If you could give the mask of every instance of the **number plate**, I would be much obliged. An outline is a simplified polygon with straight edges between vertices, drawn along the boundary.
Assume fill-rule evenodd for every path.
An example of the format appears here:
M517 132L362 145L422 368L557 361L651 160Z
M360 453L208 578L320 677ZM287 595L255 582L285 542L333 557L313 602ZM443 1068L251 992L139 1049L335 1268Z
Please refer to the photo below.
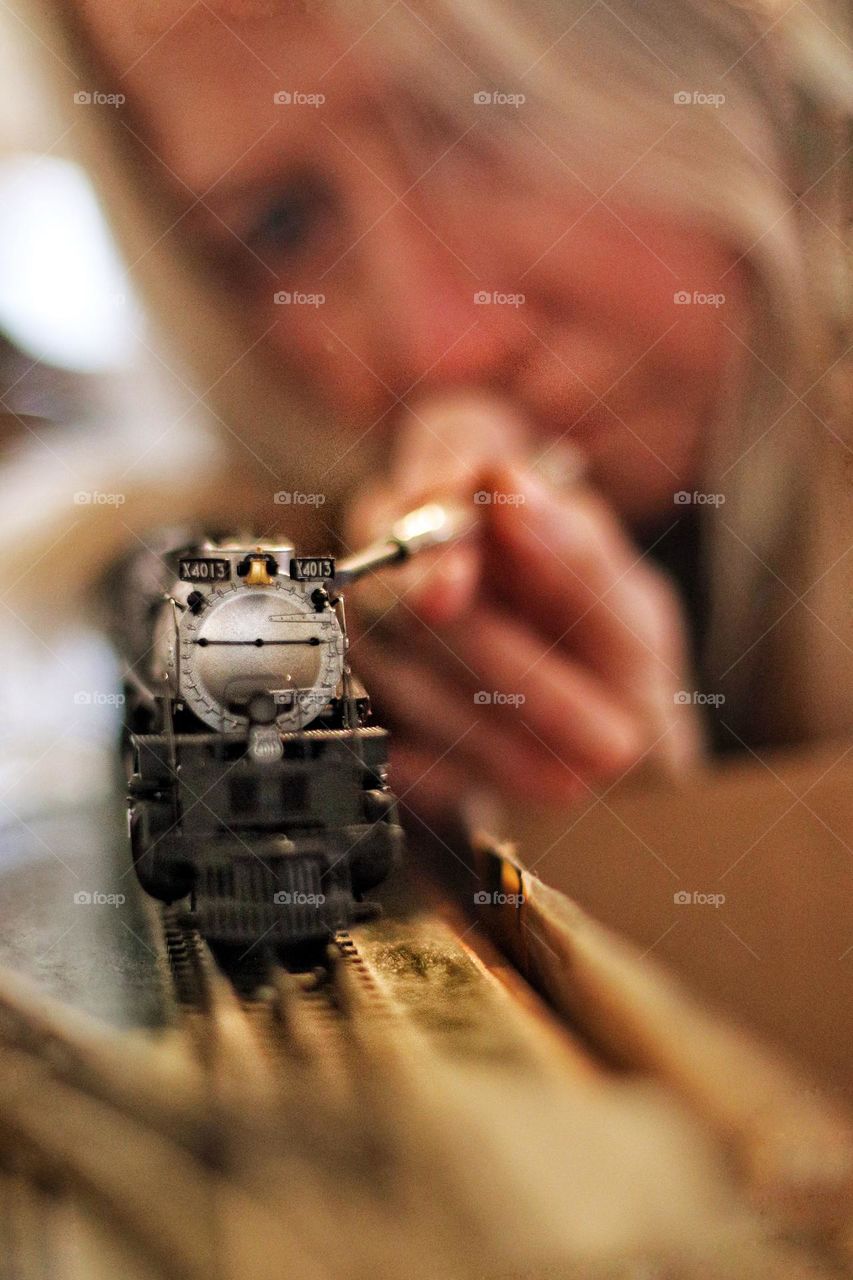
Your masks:
M290 575L293 580L300 581L326 581L334 578L335 572L335 560L331 557L295 557L290 560Z
M209 583L227 581L231 578L230 560L217 558L192 558L179 560L179 575L181 580L196 583Z

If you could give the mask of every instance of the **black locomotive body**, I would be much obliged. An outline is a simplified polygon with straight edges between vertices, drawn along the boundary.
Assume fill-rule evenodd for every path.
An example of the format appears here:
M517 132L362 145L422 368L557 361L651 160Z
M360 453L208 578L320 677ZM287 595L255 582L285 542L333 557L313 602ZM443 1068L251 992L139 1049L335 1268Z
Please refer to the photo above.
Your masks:
M388 734L370 721L369 700L349 670L343 603L333 590L333 562L327 558L298 559L289 547L204 544L167 557L172 582L147 609L152 640L142 665L135 663L128 701L129 823L132 856L143 889L166 903L186 899L200 931L213 945L247 949L259 944L282 951L315 946L379 909L363 895L386 877L401 848L403 836L386 778Z

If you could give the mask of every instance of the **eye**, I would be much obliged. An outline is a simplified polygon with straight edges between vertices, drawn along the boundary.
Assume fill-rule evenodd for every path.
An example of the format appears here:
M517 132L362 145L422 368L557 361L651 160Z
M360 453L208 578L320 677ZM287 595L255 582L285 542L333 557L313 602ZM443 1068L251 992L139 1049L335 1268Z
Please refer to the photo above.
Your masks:
M262 258L285 254L296 255L310 247L313 237L322 234L325 225L336 209L336 200L330 187L323 181L310 177L293 181L267 201L256 221L250 225L244 240Z

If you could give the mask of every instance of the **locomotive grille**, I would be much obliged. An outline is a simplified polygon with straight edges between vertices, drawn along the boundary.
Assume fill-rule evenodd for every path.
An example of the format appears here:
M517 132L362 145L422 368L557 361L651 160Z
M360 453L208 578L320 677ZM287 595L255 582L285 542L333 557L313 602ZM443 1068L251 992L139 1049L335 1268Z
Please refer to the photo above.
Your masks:
M235 858L229 863L214 863L201 867L196 886L196 911L201 931L224 942L244 942L247 937L283 942L293 939L321 938L330 934L339 924L340 908L339 895L322 886L322 861L317 857L295 856L263 860L248 856Z

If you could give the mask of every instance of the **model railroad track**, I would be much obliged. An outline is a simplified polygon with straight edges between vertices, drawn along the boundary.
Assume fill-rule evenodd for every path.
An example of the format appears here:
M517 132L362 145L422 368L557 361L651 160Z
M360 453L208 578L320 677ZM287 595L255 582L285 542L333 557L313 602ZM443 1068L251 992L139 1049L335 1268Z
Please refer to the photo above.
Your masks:
M408 1034L401 1002L380 988L349 934L339 934L313 972L293 973L261 953L226 974L196 930L176 910L163 911L163 941L176 1001L173 1025L161 1033L115 1033L47 1000L11 975L0 980L0 1280L155 1278L190 1280L293 1274L312 1280L335 1274L312 1239L314 1217L326 1232L337 1226L317 1189L305 1225L282 1222L281 1206L293 1203L293 1187L312 1175L327 1187L330 1204L344 1180L368 1189L384 1166L397 1159L396 1140L382 1133L389 1090L405 1088L403 1060L416 1065L419 1055ZM427 988L465 967L476 983L482 976L471 963L453 957L447 925L421 923L374 942L400 976L410 962ZM294 1272L281 1270L288 1259L299 1259ZM373 1088L382 1079L382 1098Z
M299 1063L321 1059L327 1073L344 1052L352 1018L375 1020L394 1015L390 1002L365 963L352 936L344 931L337 933L317 963L307 970L291 972L268 948L250 948L245 955L227 963L218 961L188 916L172 906L162 911L163 939L172 979L179 1021L189 1032L202 1062L209 1063L216 1049L230 1055L255 1077L271 1070L285 1076Z
M174 998L172 1024L157 1032L114 1032L47 999L15 976L0 973L0 1280L304 1280L347 1280L404 1275L410 1280L476 1280L485 1275L627 1280L641 1274L755 1280L826 1280L850 1274L843 1213L834 1206L825 1218L775 1204L768 1190L769 1138L762 1138L762 1196L757 1215L745 1182L707 1154L709 1107L696 1129L666 1089L612 1075L572 1040L486 947L472 950L470 927L413 904L337 936L314 971L294 973L255 947L235 969L219 965L189 920L171 909L162 915L162 952ZM645 1029L655 1018L641 987L632 985L626 999L633 1024ZM773 1076L745 1066L738 1088L768 1092ZM712 1038L692 1034L687 1007L677 1023L707 1058ZM621 1016L615 980L600 989L614 1018ZM590 978L580 940L573 974L576 987ZM644 1224L636 1235L625 1235L623 1214ZM806 1130L796 1123L798 1153ZM597 1221L594 1245L584 1232Z
M383 1274L379 1257L388 1246L386 1226L393 1186L409 1187L418 1153L405 1135L437 1070L490 1068L536 1079L541 1066L551 1077L559 1035L542 1023L543 1042L530 1032L538 1023L516 1007L506 988L460 942L453 928L427 909L399 921L390 915L331 942L322 963L310 972L293 973L258 949L235 969L223 970L189 920L168 908L162 914L162 944L174 996L173 1023L160 1032L114 1032L45 998L15 975L0 975L0 1280L107 1279L211 1280L299 1275L301 1280L325 1280L347 1274L348 1232L376 1260L364 1274ZM556 1069L587 1077L590 1069L564 1047ZM418 1278L427 1240L414 1247L406 1274ZM352 1199L352 1221L340 1201L342 1188ZM442 1274L469 1277L448 1262ZM304 1213L292 1210L298 1195L305 1195ZM412 1212L408 1201L394 1213Z

